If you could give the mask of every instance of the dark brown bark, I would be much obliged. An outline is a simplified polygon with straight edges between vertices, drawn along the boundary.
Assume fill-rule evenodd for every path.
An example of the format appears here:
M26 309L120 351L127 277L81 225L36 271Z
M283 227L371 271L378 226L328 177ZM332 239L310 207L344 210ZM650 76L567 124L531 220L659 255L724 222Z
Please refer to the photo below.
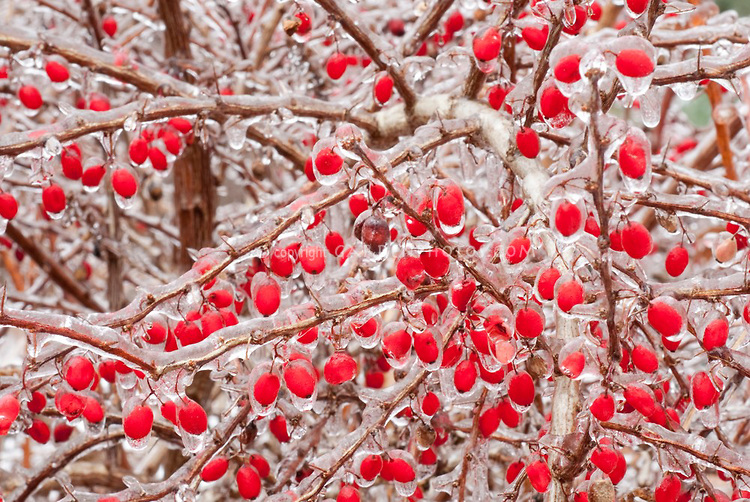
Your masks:
M215 209L215 188L210 166L210 157L207 147L196 139L175 162L173 170L174 174L175 207L181 245L177 260L180 268L189 268L192 262L188 252L189 248L198 249L211 244ZM180 60L187 60L191 58L189 31L186 19L181 9L179 0L159 0L159 9L166 26L165 35L165 56L178 65ZM181 77L189 82L191 76L182 73Z

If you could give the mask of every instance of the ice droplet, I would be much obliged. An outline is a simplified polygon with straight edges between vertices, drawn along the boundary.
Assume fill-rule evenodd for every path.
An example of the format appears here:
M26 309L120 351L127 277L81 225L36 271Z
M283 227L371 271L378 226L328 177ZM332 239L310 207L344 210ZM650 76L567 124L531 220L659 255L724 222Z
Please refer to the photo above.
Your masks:
M124 122L123 127L124 131L130 132L134 131L137 125L137 114L133 113L128 116Z
M44 145L44 153L45 157L52 157L56 156L60 154L62 150L62 146L60 142L57 138L53 136L46 141Z

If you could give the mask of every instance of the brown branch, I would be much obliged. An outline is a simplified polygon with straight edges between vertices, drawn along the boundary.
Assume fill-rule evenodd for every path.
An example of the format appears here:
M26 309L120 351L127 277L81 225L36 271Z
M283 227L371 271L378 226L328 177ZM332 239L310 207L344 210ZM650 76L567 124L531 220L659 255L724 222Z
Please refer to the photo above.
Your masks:
M613 422L600 422L599 425L606 429L621 432L632 436L657 447L669 446L678 449L706 462L708 462L736 475L750 476L750 470L746 467L732 464L717 455L710 455L697 450L681 441L675 441L664 438L648 430L639 427L633 428Z
M235 36L237 40L237 45L239 49L242 59L245 60L248 58L247 52L244 45L241 34L240 27L236 20L235 20L227 6L221 3L217 3L217 7L223 11L230 23L234 32Z
M409 56L415 53L424 41L436 27L443 16L452 5L455 0L435 0L423 13L416 22L414 28L406 35L405 40L401 47L400 52L403 57Z
M304 171L307 156L292 145L280 139L275 134L269 135L254 127L251 126L247 128L246 137L259 143L273 147L280 155L290 161L297 170Z
M93 0L82 0L83 6L86 12L86 17L90 28L94 35L96 44L99 50L102 50L103 46L103 36L101 22L98 14L93 4Z
M115 64L114 55L100 51L54 36L36 34L13 28L5 27L0 29L0 46L4 46L13 51L22 51L35 48L46 54L57 55L72 63L88 68L94 72L104 74L134 86L138 89L145 92L170 96L181 95L187 96L193 94L196 89L178 80L158 72L144 68L134 69L130 66Z
M687 185L696 186L713 191L717 188L715 186L716 182L706 178L705 176L699 177L677 171L664 165L657 165L652 168L654 173L670 177L679 182ZM722 189L726 189L729 196L734 197L750 204L750 195L744 190L737 188L730 184L722 184Z
M737 72L750 66L750 57L749 57L713 69L699 68L692 72L678 75L663 77L655 77L652 81L652 85L657 86L669 85L677 83L700 81L707 79L725 79L733 77ZM695 63L699 63L698 58Z
M536 116L536 106L537 96L549 69L549 57L553 49L558 43L562 32L563 24L562 19L554 18L551 25L546 43L542 51L537 58L538 65L533 78L533 82L532 91L529 95L524 105L529 107L526 112L524 127L530 127Z
M621 193L620 198L627 201L633 201L637 204L643 206L661 209L671 212L677 211L711 217L740 224L746 227L750 227L750 217L745 217L730 213L718 210L705 208L705 206L699 206L666 201L657 199L655 194L641 195L636 195Z
M351 114L346 108L320 100L304 97L266 97L234 96L217 99L182 98L174 97L161 99L157 102L147 101L130 103L106 112L83 111L75 113L56 123L39 129L22 133L8 134L0 139L0 155L14 156L35 148L42 147L48 139L54 137L64 143L95 132L107 132L122 129L126 121L133 116L140 122L149 122L179 116L202 115L221 120L227 115L248 117L275 113L280 108L285 108L295 115L335 121L350 122L370 132L376 131L376 125L371 117Z
M410 86L406 82L399 66L386 62L382 56L392 54L392 48L364 26L360 19L355 21L353 16L348 13L338 0L314 0L336 20L340 23L343 29L356 41L379 68L386 71L391 77L408 110L413 109L417 98Z
M92 297L91 292L77 281L68 269L58 263L58 260L42 247L37 245L34 240L29 238L14 225L12 223L8 223L6 231L7 236L21 247L27 255L43 269L54 282L84 306L96 312L103 312L104 308Z

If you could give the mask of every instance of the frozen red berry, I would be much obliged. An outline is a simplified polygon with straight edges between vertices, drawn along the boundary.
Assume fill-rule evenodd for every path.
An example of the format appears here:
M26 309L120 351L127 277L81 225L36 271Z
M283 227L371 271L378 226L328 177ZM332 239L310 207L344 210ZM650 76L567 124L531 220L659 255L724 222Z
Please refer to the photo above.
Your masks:
M267 406L271 404L276 400L280 387L280 381L279 377L272 373L263 373L256 381L253 390L253 395L256 400L262 406Z
M622 245L627 254L633 258L637 259L641 259L650 253L652 248L652 241L650 233L646 227L640 223L631 221L622 229Z
M88 358L81 356L74 356L67 361L65 365L65 379L72 388L77 391L83 390L90 386L94 378L95 373L94 366Z
M727 319L723 317L712 320L712 321L707 324L704 330L702 342L705 350L709 351L715 348L724 346L726 344L728 337L729 325Z
M532 486L537 492L542 493L546 492L551 481L551 474L549 468L546 463L538 459L537 461L533 462L527 466L526 471L527 476Z
M227 471L229 464L227 457L219 456L209 461L202 469L200 475L201 479L205 482L212 482L221 478Z
M711 377L705 372L698 372L692 379L691 386L693 402L696 408L700 410L706 409L716 403L719 397L719 393Z
M127 436L132 439L137 440L144 438L151 432L153 421L153 412L149 406L145 405L136 405L123 419L123 428L126 435Z
M346 71L348 63L347 62L347 56L338 52L331 55L326 63L326 71L328 75L331 79L336 80L340 79Z
M281 297L281 289L279 285L273 278L267 276L259 281L258 287L254 289L253 298L253 303L260 314L264 316L269 316L275 313L279 308Z
M364 458L360 464L360 476L369 482L379 475L383 467L383 461L381 455L370 454Z
M262 487L261 484L261 479L259 475L252 465L248 464L244 464L236 473L236 481L239 494L244 499L255 499L260 495Z
M531 247L531 242L529 238L525 236L521 236L513 239L508 245L505 255L507 262L512 265L517 264L525 260Z
M380 104L384 104L388 102L392 96L394 83L392 78L388 75L384 75L376 80L374 88L374 94L375 98Z
M102 19L102 28L105 33L110 37L114 37L117 31L118 26L116 21L114 17L111 16L107 16Z
M474 37L473 42L473 51L476 58L481 61L488 61L496 59L499 55L502 43L502 37L499 31L494 27L489 27L483 32Z
M123 198L130 198L136 194L138 186L135 176L127 169L123 168L119 168L113 172L111 181L114 191Z
M683 320L679 312L669 304L663 301L656 300L649 305L647 313L648 320L652 327L662 335L666 337L671 337L679 333L682 329Z
M627 0L626 3L629 9L636 14L641 14L645 11L649 4L649 0Z
M667 255L665 262L665 267L668 274L673 277L677 277L683 273L687 266L689 261L689 255L687 250L682 246L680 245L673 248Z
M471 360L463 360L456 368L454 374L454 384L459 392L464 393L470 391L474 386L477 376L477 371L476 366Z
M617 54L616 61L616 68L623 76L634 78L643 78L653 73L654 69L654 64L651 58L643 51L639 49L624 49Z
M398 329L386 335L382 341L382 348L385 355L395 360L401 360L410 352L412 344L412 338L404 329Z
M339 385L355 378L357 373L357 363L347 352L336 352L327 360L324 366L324 377L327 382L332 385Z
M590 409L592 414L597 420L604 421L609 421L614 416L615 410L615 401L611 394L605 394L597 397L592 403Z
M508 385L508 396L513 402L520 406L529 406L534 401L535 391L533 380L527 372L523 371L513 375L509 380Z
M17 397L13 394L6 394L0 398L0 436L7 435L13 423L20 413L20 405Z
M541 335L544 328L544 319L540 312L530 307L526 307L516 310L515 323L516 332L521 336L525 338L535 338Z
M309 364L299 360L294 360L286 368L283 375L285 384L291 393L301 398L306 399L313 396L317 382L317 378Z
M582 304L584 300L584 290L582 284L576 280L572 279L560 285L557 290L557 303L559 308L564 312L570 312L574 306Z
M538 135L532 128L524 128L520 128L516 134L516 142L519 150L522 155L527 158L536 158L540 152L540 143Z
M201 434L206 431L208 422L205 410L195 401L189 399L179 408L177 416L178 422L181 428L190 434L197 435Z
M40 109L43 104L43 100L41 95L39 91L36 87L30 85L26 85L19 88L18 93L18 97L24 107L34 110Z
M567 84L571 84L580 80L581 76L579 70L581 58L578 54L573 54L562 58L558 61L554 69L555 78L559 81Z
M412 256L404 256L396 263L396 276L407 289L413 290L420 286L425 279L425 270L421 260L419 258Z
M580 229L582 221L582 215L578 206L568 201L563 201L557 208L555 215L555 227L561 235L568 237L573 235Z
M634 366L645 373L652 373L658 371L659 363L656 355L654 352L643 345L639 344L634 347L631 355Z
M318 153L314 160L315 166L320 174L327 176L333 175L339 172L343 165L343 159L335 152L330 148L323 148Z
M66 81L70 75L68 70L66 66L56 61L50 61L45 65L45 70L48 76L52 82L59 83Z
M540 51L545 47L549 33L549 25L545 24L543 27L535 26L528 26L522 29L521 36L530 48L535 51Z
M66 198L63 189L58 185L54 183L44 188L42 192L42 200L44 208L48 213L60 213L66 208Z
M17 215L18 209L18 205L16 200L14 196L8 193L0 193L0 217L7 220L11 220Z

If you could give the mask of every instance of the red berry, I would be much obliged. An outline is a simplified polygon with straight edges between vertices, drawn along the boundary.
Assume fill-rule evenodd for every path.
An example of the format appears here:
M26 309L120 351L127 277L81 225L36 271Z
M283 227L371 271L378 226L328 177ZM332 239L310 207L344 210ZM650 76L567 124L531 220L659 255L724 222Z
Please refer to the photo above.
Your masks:
M133 174L128 169L120 168L113 171L111 180L114 191L123 198L130 198L137 193L138 184Z
M700 372L694 376L691 382L692 396L695 407L700 410L705 409L713 405L719 399L719 393L710 376L705 372Z
M560 364L561 371L567 376L572 379L578 378L582 372L585 366L585 357L583 353L579 351L574 351L564 358Z
M60 213L66 208L66 200L64 190L58 185L52 184L42 190L42 200L44 208L48 213Z
M549 33L549 25L547 24L540 28L536 26L529 26L522 29L521 34L523 39L532 50L536 51L540 51L545 47Z
M360 498L359 491L356 486L352 485L343 485L340 489L337 497L335 502L360 502Z
M314 274L318 274L325 269L325 254L322 248L318 246L310 245L304 247L299 254L299 259L302 267L307 273Z
M439 354L439 348L434 337L430 331L419 332L414 334L414 348L417 355L422 362L426 364L431 364L438 360Z
M108 98L106 96L99 94L93 94L89 102L89 109L93 111L102 112L107 111L111 109L111 105Z
M405 330L399 329L387 334L382 341L382 349L384 354L388 357L395 360L402 360L410 352L412 344L412 338Z
M641 259L650 253L652 248L652 241L651 236L648 230L645 226L637 222L630 222L622 229L622 245L627 254L633 258L637 259Z
M95 424L101 422L104 418L104 411L100 403L92 397L88 396L85 399L85 403L84 407L83 414L84 419L90 423Z
M40 109L43 104L43 101L40 93L36 87L30 85L26 85L19 88L18 93L18 97L21 102L25 107L34 110Z
M639 344L634 347L632 353L632 360L635 367L644 372L649 373L653 373L658 370L659 364L656 354L645 346Z
M617 468L618 455L613 449L605 447L598 447L591 453L591 462L605 474L610 474Z
M509 381L508 386L508 395L511 400L518 405L525 407L532 404L535 394L535 390L533 380L527 372L523 371L512 376Z
M374 88L374 94L375 98L380 104L384 104L388 102L392 95L394 83L392 78L388 75L382 75L376 82Z
M347 56L338 52L331 55L328 60L326 64L326 70L328 75L331 79L336 80L340 79L343 75L347 68Z
M516 133L516 140L519 151L525 158L536 158L540 152L540 143L538 135L532 128L522 128Z
M271 404L276 400L280 387L280 379L275 374L269 373L265 373L259 377L254 386L253 391L253 395L256 400L262 406L267 406Z
M446 275L450 266L450 257L441 248L434 248L428 251L425 251L420 254L420 260L428 276L435 278L440 278Z
M81 179L83 186L90 187L97 187L106 173L106 169L101 165L94 165L89 167L84 170Z
M627 4L628 8L636 14L641 14L645 11L649 4L649 0L627 0Z
M327 382L332 385L339 385L355 378L357 373L357 363L347 352L336 352L327 360L324 366L324 377Z
M615 410L615 404L614 399L609 393L598 397L593 401L590 407L591 414L598 420L603 421L609 421L614 416Z
M206 482L212 482L221 478L226 472L228 468L229 462L226 457L220 456L209 461L202 469L200 475L201 479Z
M390 463L391 471L393 472L394 480L401 483L409 483L417 477L413 468L406 460L399 458L393 458Z
M168 124L179 132L184 135L189 134L193 129L193 124L188 119L181 117L174 117L169 120Z
M450 33L454 33L463 29L464 25L464 18L460 11L456 10L451 13L448 17L445 22L445 30Z
M168 168L168 163L165 155L158 147L153 147L148 150L148 157L151 163L153 168L158 171L164 171Z
M557 303L559 308L564 312L568 313L575 306L583 303L584 299L584 290L581 283L571 278L568 282L561 284L557 291Z
M260 314L264 316L269 316L275 313L279 308L281 297L281 289L278 283L272 277L266 276L260 282L259 286L255 290L253 296L253 303Z
M574 234L580 229L582 221L582 215L578 206L568 201L563 201L557 208L555 215L555 227L563 236L568 237Z
M518 476L523 469L524 469L525 465L523 461L518 461L510 464L507 469L506 474L506 481L508 484L512 484Z
M37 442L41 444L45 444L49 441L50 437L50 430L48 425L43 421L39 419L34 419L30 427L26 429L26 433L33 439Z
M94 378L95 372L94 367L90 360L82 356L74 356L67 361L65 367L65 379L72 388L77 391L84 390L90 386Z
M522 262L527 256L531 246L531 242L526 236L521 236L513 239L509 244L506 250L505 256L508 263L512 265Z
M601 235L601 230L597 220L593 215L589 215L584 225L584 231L597 238Z
M33 391L31 400L27 404L27 408L33 413L41 413L44 409L46 405L46 396L38 391Z
M547 300L552 300L554 297L554 288L558 280L561 276L561 273L555 268L549 268L542 271L537 282L537 289L542 299Z
M80 149L74 144L64 148L61 154L61 164L63 173L68 179L77 180L81 178L83 171L82 167Z
M364 458L360 464L360 476L369 482L379 475L383 467L383 460L379 455L371 454Z
M541 335L544 328L544 318L538 311L529 307L517 309L515 319L515 327L518 334L525 338L535 338Z
M668 337L672 337L681 331L683 322L682 317L678 311L673 307L665 302L656 300L650 304L647 313L648 320L652 327L663 336Z
M420 286L425 279L425 271L421 261L419 258L411 256L404 256L396 263L396 276L409 290L413 290Z
M306 399L313 396L317 382L317 378L309 364L304 361L296 360L289 363L284 372L284 382L291 393L301 398Z
M659 484L654 493L654 502L670 502L677 501L681 493L681 480L675 475L671 474L667 474Z
M554 69L554 74L556 79L561 82L569 84L579 81L581 77L579 70L581 58L578 54L573 54L560 59Z
M278 415L269 421L269 429L279 442L284 443L289 442L291 439L287 430L287 423L285 417L282 415Z
M624 397L627 403L644 416L648 418L654 414L656 410L656 404L652 395L642 387L632 384L624 390Z
M540 493L544 493L547 491L551 478L551 474L549 468L546 463L540 460L538 460L528 465L526 469L526 473L533 488Z
M259 475L251 465L245 464L236 472L236 480L239 493L243 499L253 499L258 497L261 492L261 480Z
M339 256L344 248L344 240L342 236L337 232L330 231L325 238L325 245L328 252L335 256Z
M127 416L123 418L123 428L125 433L129 438L137 440L144 438L151 432L153 421L153 412L149 406L145 405L138 405L133 408Z
M575 35L579 33L581 29L585 24L588 19L588 14L586 10L583 6L579 5L575 5L574 10L575 16L575 20L573 24L568 26L563 25L563 32L570 35Z
M45 65L45 70L48 76L52 82L58 83L66 81L70 77L67 67L60 63L56 61L50 61Z
M20 413L20 405L17 397L13 394L6 394L0 398L0 436L7 435L13 423Z
M704 329L702 342L705 350L709 351L717 347L721 347L725 345L728 338L729 325L726 318L717 318L710 322Z
M248 459L249 464L253 466L261 478L267 478L270 474L270 466L267 460L262 456L258 454L252 454Z
M543 91L539 101L539 108L543 116L547 118L552 118L556 117L568 109L568 100L556 86L553 85L548 87Z
M457 284L454 284L451 288L451 302L460 312L465 312L469 302L473 296L476 290L476 283L472 280L467 279Z
M441 185L438 189L436 208L437 218L442 224L453 227L461 224L465 211L463 194L460 187L456 183L449 182Z
M110 37L114 37L117 31L118 26L115 18L111 16L107 16L102 19L102 28L105 33Z
M677 277L683 273L687 266L689 261L689 256L687 250L680 245L673 248L667 255L665 263L665 267L668 274L673 277Z
M496 59L499 55L502 43L502 36L495 27L489 27L480 35L475 36L473 40L473 51L476 58L481 61L488 61Z
M190 434L197 435L201 434L207 430L207 415L204 409L196 402L189 399L181 408L180 406L177 417L178 421L181 428Z
M343 159L330 148L323 148L318 153L315 159L315 166L320 174L327 176L333 175L339 172L343 165Z
M440 401L438 397L435 393L431 392L427 392L422 400L421 407L422 412L426 415L431 416L435 414L439 410L440 406Z
M459 392L464 393L470 391L474 386L477 376L477 372L476 365L471 360L464 360L456 367L454 375L454 384Z
M8 193L0 193L0 218L8 220L12 220L16 215L18 211L18 205L15 197Z
M490 106L495 110L499 110L503 106L505 99L507 95L511 90L500 85L496 85L491 87L487 95Z
M639 78L645 77L653 73L654 69L654 64L650 57L643 51L638 49L626 49L621 51L616 58L616 67L619 72L626 77Z

